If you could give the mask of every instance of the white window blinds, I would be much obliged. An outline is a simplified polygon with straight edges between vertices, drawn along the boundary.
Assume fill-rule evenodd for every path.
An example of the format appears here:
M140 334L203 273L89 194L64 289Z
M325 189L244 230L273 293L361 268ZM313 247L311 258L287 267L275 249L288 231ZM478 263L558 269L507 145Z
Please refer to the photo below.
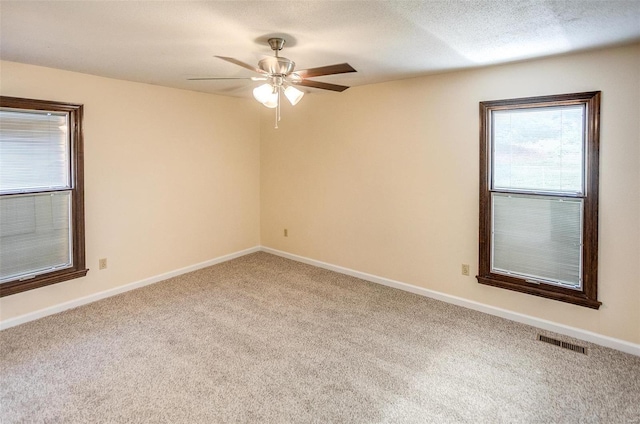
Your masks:
M492 241L492 271L526 278L536 281L568 286L577 289L581 289L582 215L583 199L566 199L550 197L492 193L493 226Z
M71 215L72 195L71 184L69 120L67 113L3 108L0 112L0 282L13 281L72 266L72 234Z
M70 188L70 151L68 130L69 126L67 113L53 112L23 111L12 109L2 109L0 113L0 187L0 193L25 192L31 192L50 189L61 189Z
M0 197L0 282L12 280L72 266L71 251L70 213L71 205L71 193L67 191L58 192Z
M584 105L569 105L491 111L491 191L492 233L491 272L499 273L523 278L530 282L541 282L567 287L578 290L582 288L582 236L585 183L585 136L584 125L586 110Z

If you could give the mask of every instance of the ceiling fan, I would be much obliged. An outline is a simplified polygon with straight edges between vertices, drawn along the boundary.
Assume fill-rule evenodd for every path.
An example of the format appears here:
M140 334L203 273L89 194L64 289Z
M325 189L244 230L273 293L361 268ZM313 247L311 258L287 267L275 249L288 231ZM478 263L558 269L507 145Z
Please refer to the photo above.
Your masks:
M269 38L268 42L271 48L275 52L275 56L265 58L259 61L257 67L248 64L233 58L221 56L214 56L226 61L258 73L258 77L224 77L190 78L188 80L215 80L248 79L254 81L267 81L253 90L254 98L268 108L276 108L276 114L275 129L280 119L280 99L282 93L292 105L297 104L305 93L293 86L308 87L341 92L350 87L346 86L328 83L307 79L314 77L346 73L357 72L354 68L347 63L338 64L295 71L295 63L289 59L278 55L283 48L286 40L282 38Z

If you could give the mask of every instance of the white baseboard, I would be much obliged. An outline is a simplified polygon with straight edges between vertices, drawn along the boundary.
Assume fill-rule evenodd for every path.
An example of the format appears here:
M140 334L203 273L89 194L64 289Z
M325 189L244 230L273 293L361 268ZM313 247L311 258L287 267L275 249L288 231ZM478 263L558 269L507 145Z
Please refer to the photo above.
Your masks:
M640 356L640 344L637 344L562 324L488 305L455 296L397 281L338 266L263 246L262 251L286 258L369 281L438 300L507 319L578 339L638 356Z
M2 330L28 322L87 304L132 290L162 281L176 276L194 271L230 260L252 253L262 250L258 245L251 248L236 252L189 266L124 285L76 299L5 320L0 322L0 330Z
M180 275L237 258L255 252L262 251L293 260L369 281L467 308L561 334L638 356L640 356L640 345L588 331L496 307L405 283L331 264L263 246L258 246L226 255L128 284L42 309L12 318L0 322L0 330L5 329L87 304Z

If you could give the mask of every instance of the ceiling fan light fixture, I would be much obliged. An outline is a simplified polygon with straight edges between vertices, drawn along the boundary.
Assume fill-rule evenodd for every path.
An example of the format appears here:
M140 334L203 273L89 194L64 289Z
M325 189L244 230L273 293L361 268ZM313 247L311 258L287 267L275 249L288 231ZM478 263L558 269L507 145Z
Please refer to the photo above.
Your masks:
M302 91L292 86L288 86L284 91L284 93L287 98L291 104L295 106L302 98L303 97L305 93Z
M275 91L273 86L267 83L266 83L254 88L253 93L254 98L259 102L264 104L273 98L274 91Z
M267 99L267 100L261 103L268 108L276 108L278 105L279 101L278 97L279 97L277 92L273 92L275 93L271 93Z
M301 100L305 93L293 86L297 85L319 89L341 92L350 87L340 85L311 80L310 78L328 75L342 74L357 71L347 63L311 68L295 71L295 62L279 55L285 43L284 38L274 37L267 41L276 55L259 60L257 67L230 57L216 56L218 58L259 74L259 76L249 77L231 77L189 78L189 80L197 80L250 79L254 81L265 81L267 82L253 89L253 95L255 99L266 107L275 109L275 128L277 128L281 115L281 95L284 94L292 105L296 105Z

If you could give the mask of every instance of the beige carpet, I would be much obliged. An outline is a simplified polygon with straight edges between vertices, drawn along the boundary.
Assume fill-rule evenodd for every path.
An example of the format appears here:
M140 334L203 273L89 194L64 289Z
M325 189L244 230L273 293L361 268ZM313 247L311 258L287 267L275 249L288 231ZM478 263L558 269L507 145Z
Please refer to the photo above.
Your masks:
M1 423L83 423L88 422L151 423L205 423L230 422L305 423L449 422L490 423L640 423L640 358L581 342L589 348L588 356L537 341L534 328L263 253L257 253L0 332Z

